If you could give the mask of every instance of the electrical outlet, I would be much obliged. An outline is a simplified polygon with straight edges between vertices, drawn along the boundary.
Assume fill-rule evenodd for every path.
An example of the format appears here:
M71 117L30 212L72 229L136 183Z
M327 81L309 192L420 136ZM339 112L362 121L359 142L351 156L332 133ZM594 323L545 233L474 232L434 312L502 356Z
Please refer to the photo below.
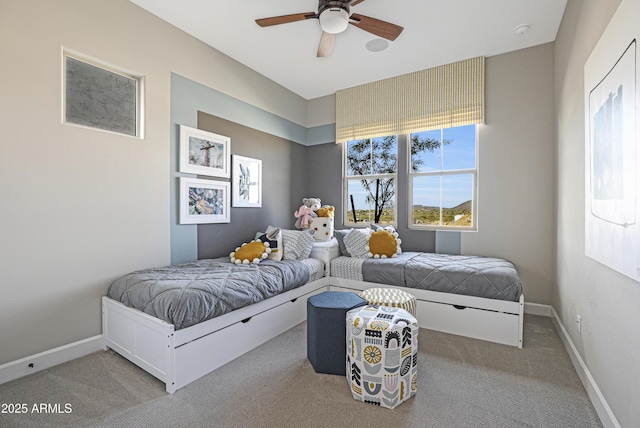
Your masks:
M577 329L578 333L581 333L581 317L580 315L576 315L576 319Z

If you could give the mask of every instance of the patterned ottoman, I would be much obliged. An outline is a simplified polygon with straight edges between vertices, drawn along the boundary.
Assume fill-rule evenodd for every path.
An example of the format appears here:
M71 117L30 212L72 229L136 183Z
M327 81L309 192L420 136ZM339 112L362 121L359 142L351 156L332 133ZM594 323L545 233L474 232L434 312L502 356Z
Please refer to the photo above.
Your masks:
M365 305L366 301L354 293L346 292L326 291L307 298L307 356L314 369L318 373L345 375L345 331L345 319L347 311Z
M366 300L368 305L375 305L395 307L404 309L414 316L416 315L416 298L409 293L398 289L388 288L370 288L360 293L359 296Z
M416 319L404 309L382 306L366 306L351 310L346 314L347 366L347 379L354 399L392 409L414 395L416 391L418 339L419 327Z

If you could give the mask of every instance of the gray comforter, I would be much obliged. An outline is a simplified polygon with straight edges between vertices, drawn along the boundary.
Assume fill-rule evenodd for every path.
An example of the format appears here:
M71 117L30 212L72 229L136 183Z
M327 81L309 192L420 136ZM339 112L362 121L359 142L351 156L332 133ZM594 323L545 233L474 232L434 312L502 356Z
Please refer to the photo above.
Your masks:
M133 272L114 281L108 289L108 297L174 325L176 330L188 327L303 285L309 280L309 269L305 264L297 261L276 261L265 260L258 264L244 265L236 265L231 263L228 258L218 258Z
M383 259L365 259L362 268L362 273L364 281L443 292L461 294L494 299L517 301L522 293L522 285L513 264L503 259L475 256L452 255L429 253L406 252L395 258Z

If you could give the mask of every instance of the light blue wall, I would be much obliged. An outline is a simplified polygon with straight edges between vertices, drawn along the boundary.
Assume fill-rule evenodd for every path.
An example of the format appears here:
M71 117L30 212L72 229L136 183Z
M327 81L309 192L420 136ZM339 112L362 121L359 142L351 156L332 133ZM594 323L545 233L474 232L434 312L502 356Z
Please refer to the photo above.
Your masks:
M436 239L435 243L436 247L436 253L445 254L461 254L461 232L453 231L436 231Z

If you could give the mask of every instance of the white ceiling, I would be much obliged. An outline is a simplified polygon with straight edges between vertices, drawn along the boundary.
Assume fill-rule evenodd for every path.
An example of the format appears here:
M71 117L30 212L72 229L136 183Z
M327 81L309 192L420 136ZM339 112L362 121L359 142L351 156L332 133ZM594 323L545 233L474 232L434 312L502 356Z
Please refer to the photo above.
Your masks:
M379 37L350 25L345 32L337 35L333 55L317 59L316 54L322 32L318 20L308 20L262 28L255 23L255 19L296 13L317 12L318 0L129 0L306 99L311 99L335 93L337 90L477 56L490 56L554 41L567 0L367 0L353 7L350 12L383 20L404 27L403 33L382 52L370 52L365 47L366 43ZM522 36L513 31L522 24L530 25L530 31Z

